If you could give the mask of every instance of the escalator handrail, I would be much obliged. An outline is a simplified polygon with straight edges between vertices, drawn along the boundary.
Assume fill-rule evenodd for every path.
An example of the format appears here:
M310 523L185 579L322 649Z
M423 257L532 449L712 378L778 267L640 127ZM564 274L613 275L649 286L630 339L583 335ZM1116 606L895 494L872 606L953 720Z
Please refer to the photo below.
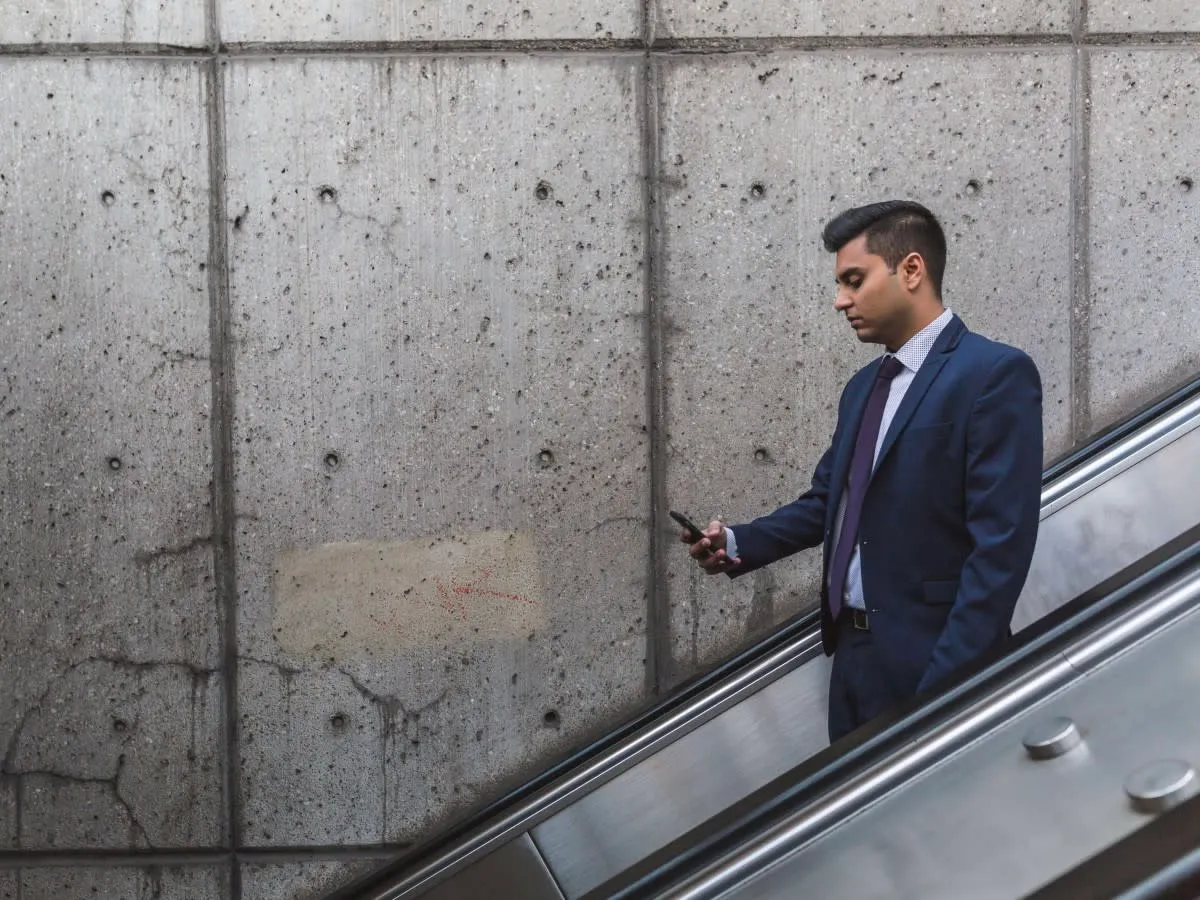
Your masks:
M1171 580L1179 571L1200 562L1200 525L1195 525L1168 543L1021 631L1007 646L972 665L932 696L920 697L880 717L785 773L738 803L585 894L582 900L636 900L659 896L695 878L781 822L794 819L835 790L864 775L885 768L889 760L907 751L948 719L1004 689L1012 682L1014 670L1025 668L1064 649L1084 633L1118 617L1148 592Z
M421 879L425 871L450 865L450 857L473 858L512 831L512 822L560 806L562 794L575 792L578 781L591 781L595 768L611 768L644 751L647 743L658 742L653 727L669 716L694 718L716 714L707 699L716 686L740 676L749 681L759 678L758 671L782 653L803 652L820 640L819 610L809 608L786 621L759 642L678 686L672 693L615 728L571 751L569 755L432 839L414 847L381 868L327 896L327 900L359 896L363 892L400 880ZM1043 473L1043 490L1098 461L1101 456L1200 395L1200 373L1160 396L1085 443L1070 450L1050 464Z

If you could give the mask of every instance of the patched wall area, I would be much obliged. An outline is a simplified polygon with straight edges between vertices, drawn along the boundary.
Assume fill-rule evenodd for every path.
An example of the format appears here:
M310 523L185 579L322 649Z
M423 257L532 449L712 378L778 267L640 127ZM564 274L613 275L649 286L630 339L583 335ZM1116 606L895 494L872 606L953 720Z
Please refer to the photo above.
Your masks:
M802 493L828 441L842 384L870 357L833 310L832 263L818 240L825 220L847 206L899 195L925 201L943 220L950 242L945 299L971 328L1028 350L1043 375L1047 458L1056 456L1200 368L1196 305L1186 299L1200 269L1197 11L1179 0L1008 3L950 7L923 0L780 2L344 2L31 0L0 16L0 421L5 479L0 486L0 892L18 896L314 897L437 832L815 602L819 557L810 551L737 582L699 576L665 511L744 521Z

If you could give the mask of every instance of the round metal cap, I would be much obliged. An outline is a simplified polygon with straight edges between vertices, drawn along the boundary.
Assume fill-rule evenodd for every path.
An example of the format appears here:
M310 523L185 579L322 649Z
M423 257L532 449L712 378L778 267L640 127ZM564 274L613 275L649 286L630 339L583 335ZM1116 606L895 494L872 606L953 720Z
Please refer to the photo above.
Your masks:
M1071 719L1064 717L1055 717L1039 723L1027 731L1022 743L1032 759L1042 760L1056 758L1077 747L1083 741L1078 729Z
M1200 787L1194 769L1188 763L1178 760L1159 760L1142 767L1129 776L1125 784L1125 790L1137 810L1148 813L1159 813L1170 809L1194 795Z

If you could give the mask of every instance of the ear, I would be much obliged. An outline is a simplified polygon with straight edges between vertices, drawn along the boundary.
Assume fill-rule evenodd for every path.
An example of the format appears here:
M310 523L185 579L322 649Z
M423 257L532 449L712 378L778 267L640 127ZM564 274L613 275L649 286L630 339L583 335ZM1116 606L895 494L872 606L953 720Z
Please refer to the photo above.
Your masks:
M896 270L905 288L911 292L915 292L920 285L926 280L926 266L923 258L918 252L912 252L899 262Z

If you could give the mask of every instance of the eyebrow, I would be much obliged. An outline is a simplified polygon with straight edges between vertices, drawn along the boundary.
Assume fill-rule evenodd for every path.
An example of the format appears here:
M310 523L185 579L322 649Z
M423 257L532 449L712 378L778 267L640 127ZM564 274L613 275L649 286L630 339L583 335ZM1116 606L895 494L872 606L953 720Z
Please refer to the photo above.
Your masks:
M835 277L835 283L843 284L851 277L865 275L866 270L861 267L848 267Z

